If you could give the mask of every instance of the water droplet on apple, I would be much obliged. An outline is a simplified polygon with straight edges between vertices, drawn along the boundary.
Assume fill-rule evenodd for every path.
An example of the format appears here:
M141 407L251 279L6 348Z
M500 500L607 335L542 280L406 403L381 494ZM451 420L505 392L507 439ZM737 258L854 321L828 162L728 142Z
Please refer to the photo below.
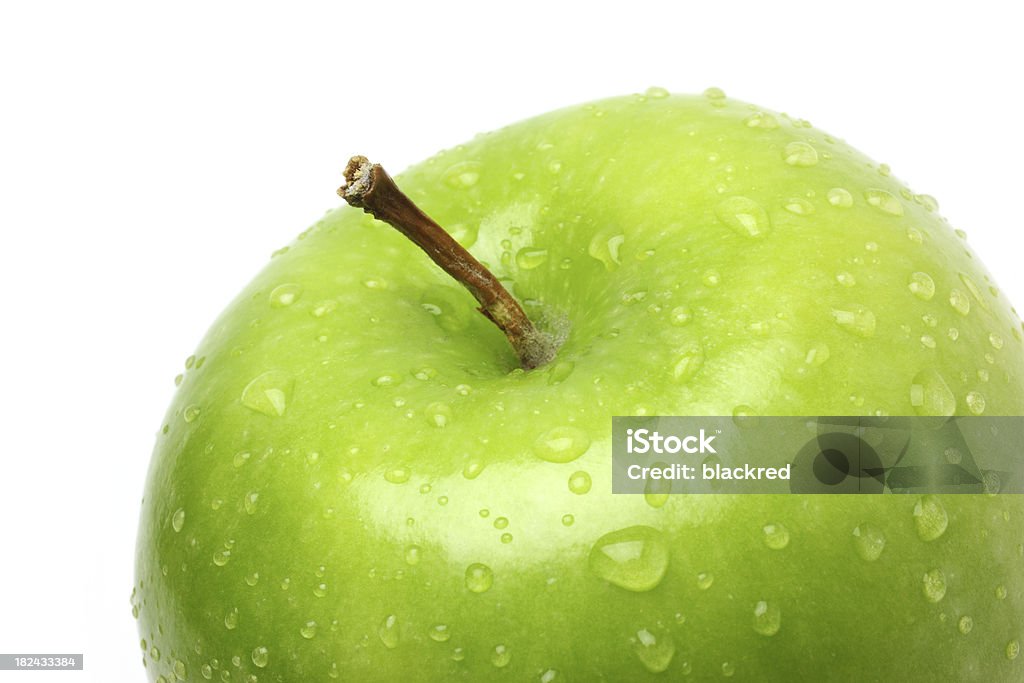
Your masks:
M930 275L924 272L915 272L911 274L908 286L909 290L918 298L925 301L929 301L933 298L936 289L934 281Z
M936 568L929 571L924 574L923 579L922 591L925 598L932 603L936 603L942 600L946 593L947 586L945 574L941 570Z
M301 296L303 290L300 285L293 283L288 283L277 286L273 289L270 295L269 302L271 307L276 308L288 307L297 301Z
M431 639L436 642L447 642L451 637L451 633L448 626L445 624L438 623L431 626L428 631L428 634Z
M707 590L714 584L714 575L710 572L701 572L697 574L697 585L700 590Z
M491 655L491 661L494 666L498 668L502 668L508 665L511 659L511 651L504 645L499 643L494 649Z
M850 304L844 309L832 309L832 315L834 320L839 327L857 336L868 338L874 335L876 328L876 320L873 312L858 304Z
M973 628L974 624L973 618L967 615L963 615L958 621L958 630L961 634L966 635L970 633Z
M393 484L402 484L408 481L411 476L411 470L408 466L400 465L391 468L384 473L385 480Z
M184 375L182 374L177 374L174 379L174 383L176 387L181 385L182 381L183 383Z
M588 472L580 470L571 474L568 480L568 487L571 492L578 495L582 495L587 493L591 490L592 484L592 479Z
M468 590L474 593L483 593L490 589L493 584L493 572L490 567L481 563L472 563L467 568L465 574L465 584Z
M948 417L953 415L956 410L956 399L942 376L932 368L920 372L913 378L910 390L910 402L917 414L923 416L935 416Z
M561 519L562 524L567 527L572 526L575 520L573 514L565 514Z
M790 198L785 201L783 207L790 213L801 216L812 215L815 211L814 205L805 199L801 198Z
M260 576L259 572L253 572L245 576L245 583L251 587L255 586L259 583Z
M589 568L597 576L624 589L638 592L651 590L658 585L666 573L669 562L668 548L660 532L648 526L632 526L606 534L596 541L589 554Z
M777 523L770 523L762 526L764 544L769 548L775 550L780 550L786 548L790 541L790 533L784 525Z
M893 216L902 216L904 212L903 206L899 199L884 189L870 188L864 191L865 198L869 205L874 207L883 213Z
M456 647L452 652L451 658L453 661L460 662L465 659L465 653L464 648L460 647Z
M995 597L999 600L1005 600L1008 596L1008 590L1005 585L1001 584L995 588Z
M753 200L743 196L733 196L719 203L716 209L716 215L721 222L735 233L743 237L759 237L768 233L771 228L770 219L762 206Z
M610 271L617 269L620 263L620 251L626 237L618 230L603 230L594 235L588 247L588 254L605 265L606 269Z
M852 287L856 285L856 281L855 276L847 271L838 271L835 276L836 281L841 285L847 287Z
M998 333L992 332L989 336L989 340L990 344L993 348L997 350L1001 350L1004 346L1004 340Z
M213 670L211 664L203 664L200 669L200 672L203 678L208 680L212 680L213 674Z
M1011 661L1015 660L1019 657L1021 648L1019 640L1014 639L1008 642L1005 649L1005 655L1007 659Z
M760 111L752 114L744 120L744 124L749 128L756 128L764 130L772 130L778 128L778 122L775 116L769 113Z
M377 629L377 633L382 643L389 649L395 649L399 643L399 630L397 617L393 614L387 616L381 623Z
M670 632L663 629L640 629L633 640L634 650L644 667L652 673L661 673L669 667L676 651L676 647Z
M171 521L173 530L176 532L180 532L184 525L186 514L184 508L179 508L173 513Z
M762 600L757 603L754 608L753 623L753 630L757 633L764 636L773 636L780 630L781 624L781 609L773 603Z
M548 384L555 385L565 381L571 375L575 368L575 363L572 361L563 361L565 360L554 363L548 373Z
M251 654L251 658L254 665L259 668L264 668L267 666L269 659L269 652L267 647L263 646L255 647Z
M505 517L499 517L494 520L493 524L494 528L501 530L507 528L509 524L509 520Z
M482 473L485 468L485 462L479 458L473 457L464 464L462 471L464 477L469 480L475 479Z
M725 677L732 677L735 673L735 665L730 662L724 662L721 666L722 675Z
M965 398L965 402L970 412L974 415L981 415L985 412L986 406L986 399L982 393L975 391L969 391Z
M670 95L669 91L662 87L652 86L647 89L644 94L648 97L654 99L661 99L666 98Z
M480 163L473 161L465 161L453 165L444 171L442 179L445 184L454 189L466 189L475 186L480 178L482 168Z
M247 514L251 515L255 514L259 498L259 493L256 491L250 491L243 497L243 506Z
M233 630L237 627L239 619L239 613L237 608L233 608L226 613L223 621L224 625L227 630Z
M251 457L251 453L247 451L243 451L235 454L233 458L233 464L235 468L239 468L246 464Z
M227 549L220 549L213 554L213 561L215 565L220 566L224 566L230 561L231 551Z
M150 655L151 659L156 662L160 661L161 657L161 653L159 649L155 646L153 646L150 651Z
M721 275L716 269L707 269L702 276L702 281L706 287L717 287L721 282Z
M314 587L313 592L314 596L321 598L325 597L328 591L328 587L326 583L319 583Z
M272 370L263 373L250 381L243 391L241 401L247 408L271 417L279 417L285 414L290 399L294 384L294 379L288 374L281 371Z
M434 402L427 406L424 413L428 423L433 426L439 428L446 427L451 421L454 413L448 404L441 402Z
M922 540L928 542L934 541L944 534L948 526L948 515L939 498L933 495L926 495L919 498L913 510L913 516L918 537Z
M839 208L850 208L853 204L853 196L846 188L836 187L829 190L826 196L829 203L833 206Z
M371 381L371 385L379 387L386 387L395 386L401 383L402 377L396 373L390 373L378 376Z
M317 622L314 620L309 620L302 625L299 630L301 636L305 639L309 640L315 638L317 631Z
M183 411L183 418L186 423L190 423L194 421L198 418L201 413L201 408L196 405L188 405Z
M444 506L448 504L449 500L448 496L443 495L439 497L438 496L437 502L439 505Z
M819 159L817 150L811 145L805 142L795 141L786 145L783 154L783 158L788 165L798 167L810 167L818 164Z
M517 252L515 257L516 265L523 270L532 270L544 264L548 258L548 249L533 247L524 247Z
M804 363L813 367L817 367L825 363L830 358L830 350L827 344L823 342L814 342L805 354Z
M966 317L969 314L971 305L967 294L961 290L954 287L950 292L949 298L949 302L953 309L959 314Z
M532 448L535 455L543 460L554 463L565 463L573 461L585 453L590 446L591 441L589 435L581 429L570 426L560 426L547 431L541 435L534 441Z
M687 382L695 376L703 366L705 358L703 348L696 342L680 350L672 367L672 375L675 381L681 383Z
M865 522L855 527L852 534L854 547L859 557L865 561L872 562L878 559L883 551L887 540L884 532L880 529L869 523Z
M725 99L726 95L723 90L717 87L709 87L702 93L708 100L715 101L720 101Z
M681 305L672 309L670 313L670 321L673 326L683 326L689 323L692 318L692 312L689 306L685 305Z

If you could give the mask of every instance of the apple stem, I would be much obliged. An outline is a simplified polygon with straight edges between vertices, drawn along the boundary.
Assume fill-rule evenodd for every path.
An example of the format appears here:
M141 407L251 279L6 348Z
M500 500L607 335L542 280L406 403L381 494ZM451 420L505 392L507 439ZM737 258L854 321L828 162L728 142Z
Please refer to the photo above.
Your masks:
M479 310L505 333L524 370L544 365L553 358L557 345L552 335L539 331L526 315L521 306L492 273L404 194L380 164L371 163L365 156L353 156L344 170L345 183L336 192L349 204L392 226L421 248L435 263L464 286L480 304Z

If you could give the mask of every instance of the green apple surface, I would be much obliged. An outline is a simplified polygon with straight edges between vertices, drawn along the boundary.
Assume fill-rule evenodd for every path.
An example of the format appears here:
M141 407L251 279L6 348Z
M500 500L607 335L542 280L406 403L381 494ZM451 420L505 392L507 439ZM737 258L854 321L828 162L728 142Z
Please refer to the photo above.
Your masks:
M348 206L332 211L277 255L221 316L191 358L157 442L143 504L133 597L150 681L626 681L730 678L756 681L1020 680L1024 678L1024 497L1008 495L889 496L612 495L610 449L612 415L1020 415L1024 409L1024 353L1020 319L958 233L937 214L935 200L912 192L880 165L807 123L707 92L701 97L652 91L553 112L486 135L435 156L395 177L404 191L507 284L533 319L565 339L552 363L522 371L503 335L475 310L474 299L397 232Z

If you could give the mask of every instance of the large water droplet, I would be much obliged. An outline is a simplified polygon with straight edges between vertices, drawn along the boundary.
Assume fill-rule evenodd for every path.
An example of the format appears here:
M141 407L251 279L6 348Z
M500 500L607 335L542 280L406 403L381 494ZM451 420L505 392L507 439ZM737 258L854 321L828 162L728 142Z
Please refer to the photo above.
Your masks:
M970 633L973 629L974 623L973 618L967 615L963 615L958 621L958 630L961 634L966 635Z
M548 258L548 249L533 247L524 247L516 253L515 260L518 267L522 270L531 270L540 266L546 262Z
M817 165L819 159L817 150L811 145L805 142L795 141L786 145L783 154L783 158L788 165L799 167L809 167Z
M317 622L314 620L308 620L300 629L300 635L306 640L312 639L316 636L317 630Z
M223 621L224 625L227 630L233 630L237 627L239 619L239 612L237 608L233 608L226 613Z
M942 600L946 593L947 586L945 574L940 569L936 568L929 571L924 574L922 588L923 594L929 602L936 603Z
M395 649L399 643L399 634L398 621L396 616L392 614L387 616L378 627L377 632L379 638L386 648L391 649Z
M883 551L886 543L886 537L883 531L879 528L869 523L864 522L853 529L853 539L854 547L858 555L865 561L872 562L878 559Z
M250 409L271 417L279 417L285 414L290 399L294 384L294 377L282 371L271 370L264 373L251 380L242 392L241 403Z
M781 610L776 604L761 600L755 606L753 620L753 628L756 633L765 636L773 636L780 630L781 624Z
M948 417L953 415L956 410L956 401L955 397L942 376L932 368L920 372L913 378L910 390L910 402L917 414L923 416L935 416Z
M436 642L447 642L451 637L451 632L449 628L446 624L437 623L431 626L428 631L429 637Z
M910 277L908 288L916 297L922 300L927 301L933 298L936 289L934 281L930 275L924 272L914 272Z
M254 649L251 654L251 658L255 666L259 668L264 668L267 666L269 659L269 655L268 648L264 646L259 646Z
M494 666L498 668L503 668L509 664L511 659L511 651L504 645L499 643L494 649L491 655L491 661Z
M604 264L607 270L611 271L616 269L620 263L620 250L625 238L623 234L616 230L605 230L595 234L588 247L588 254Z
M676 648L671 633L662 629L642 629L637 631L634 643L634 650L644 667L652 673L661 673L669 667L674 656Z
M982 393L975 391L969 391L965 398L965 402L970 412L974 415L981 415L985 412L986 406L986 399Z
M902 216L904 212L902 204L898 198L885 190L874 188L866 189L864 195L869 205L873 206L883 213L893 216Z
M876 320L873 312L862 306L855 304L851 304L842 309L832 309L832 315L834 320L839 327L857 336L868 338L874 335L876 328Z
M969 296L960 289L954 288L950 291L949 302L951 306L956 312L962 316L966 316L969 314L971 306Z
M827 194L827 201L833 206L839 208L847 208L853 205L853 195L847 190L841 187L837 187L829 190Z
M746 237L759 237L769 232L771 228L770 219L762 206L753 200L743 196L735 196L724 200L716 207L716 215L721 222L737 234Z
M939 498L933 495L926 495L919 498L913 510L914 521L917 533L920 539L927 542L934 541L944 534L948 526L948 515Z
M779 523L770 523L763 526L764 542L767 547L774 550L780 550L786 548L790 541L790 532L785 526Z
M584 431L578 428L570 426L560 426L547 431L538 437L534 442L532 448L535 455L543 460L554 463L565 463L573 461L585 453L591 444L590 436Z
M444 171L442 179L445 184L454 189L466 189L476 185L480 178L482 167L480 163L473 161L465 161L453 165Z
M651 590L660 583L668 568L669 558L668 548L660 532L648 526L632 526L605 534L593 546L589 555L589 566L591 571L601 578L624 589L638 592Z
M451 421L454 413L448 404L441 402L435 402L428 405L425 409L424 414L428 423L433 426L439 428L446 427Z
M172 527L175 532L180 532L184 526L186 514L184 508L178 508L172 516Z
M270 295L269 302L271 307L276 308L280 308L289 306L296 302L301 296L303 290L300 285L293 283L288 283L277 286L273 289Z
M465 585L472 593L483 593L490 589L493 584L493 572L490 567L481 563L472 563L467 568L465 574Z

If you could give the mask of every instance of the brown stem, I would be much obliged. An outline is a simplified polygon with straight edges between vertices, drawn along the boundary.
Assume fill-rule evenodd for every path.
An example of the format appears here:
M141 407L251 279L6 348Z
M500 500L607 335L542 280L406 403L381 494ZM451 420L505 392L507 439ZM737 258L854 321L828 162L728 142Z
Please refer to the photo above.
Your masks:
M547 363L554 355L557 346L551 336L537 330L519 304L490 271L475 258L399 189L393 180L379 164L372 164L366 157L356 156L350 159L344 172L345 183L337 193L351 205L394 227L422 249L439 266L469 290L480 304L479 310L504 332L524 368L531 369Z

